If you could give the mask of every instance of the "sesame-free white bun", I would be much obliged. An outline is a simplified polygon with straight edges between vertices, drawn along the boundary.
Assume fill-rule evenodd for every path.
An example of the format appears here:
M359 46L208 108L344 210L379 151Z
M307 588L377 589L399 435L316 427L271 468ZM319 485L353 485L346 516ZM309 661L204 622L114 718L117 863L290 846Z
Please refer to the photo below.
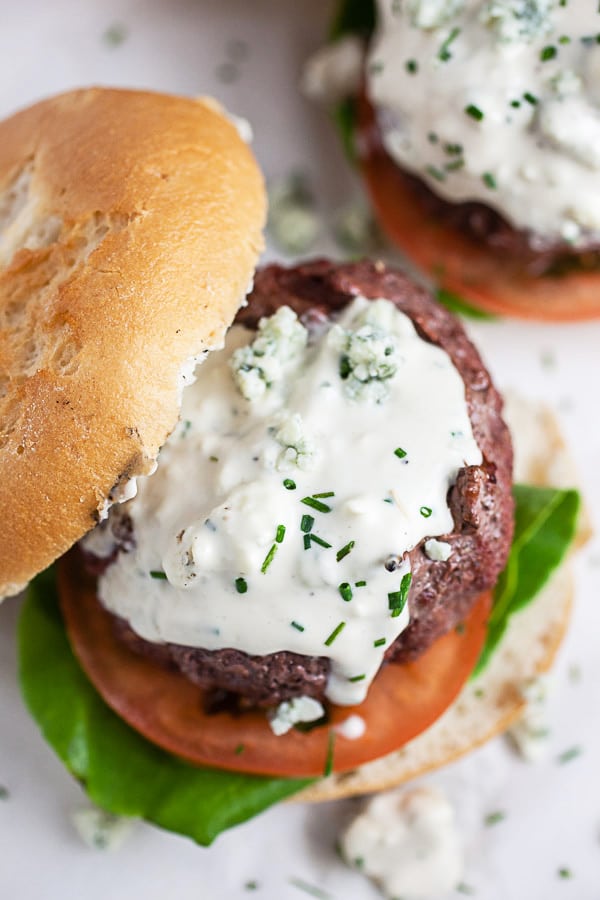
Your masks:
M220 344L249 286L261 247L266 205L263 180L252 154L233 123L211 102L138 91L87 88L42 101L0 123L0 509L0 597L14 593L93 527L106 505L132 478L152 471L158 451L178 419L181 373L192 358Z
M350 771L329 776L294 797L297 801L322 801L379 791L393 787L446 764L469 752L509 727L524 713L526 702L523 691L533 679L548 670L553 662L568 624L573 595L573 586L569 565L562 565L535 600L512 618L506 633L482 674L466 684L459 696L436 723L401 749ZM511 430L515 452L515 481L560 487L572 487L577 484L576 472L554 417L548 409L510 394L506 399L505 418ZM576 544L581 545L591 534L585 512L581 519Z

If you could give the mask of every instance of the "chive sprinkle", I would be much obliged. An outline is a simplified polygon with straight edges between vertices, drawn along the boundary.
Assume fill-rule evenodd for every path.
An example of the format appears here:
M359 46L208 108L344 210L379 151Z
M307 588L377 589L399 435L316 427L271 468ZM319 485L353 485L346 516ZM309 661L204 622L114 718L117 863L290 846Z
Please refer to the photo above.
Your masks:
M286 527L283 525L278 525L276 533L276 537L275 539L277 543L281 544L284 539L286 531Z
M319 512L326 513L331 512L331 507L324 503L314 497L305 497L300 501L304 504Z
M572 872L569 868L565 867L559 868L557 873L559 878L564 879L564 880L569 879L573 877Z
M305 628L305 627L295 621L293 621L289 624L294 628L300 632L304 632Z
M10 795L8 788L3 785L0 785L0 801L4 801L9 799Z
M235 755L239 755L243 753L245 749L245 745L241 743L236 746L234 751Z
M323 773L325 777L329 776L333 770L334 754L336 733L331 729L329 733L327 752L324 769Z
M312 542L316 543L320 546L327 549L331 548L332 545L318 536L312 533L308 536Z
M436 167L432 165L428 165L425 169L426 173L436 180L441 182L445 180L445 172Z
M235 585L238 593L243 594L247 592L248 586L246 580L241 576L235 579Z
M312 497L317 499L322 498L327 498L335 496L335 492L331 491L326 491L328 492L322 492L313 494Z
M582 748L578 746L574 746L560 754L557 758L557 762L560 764L564 764L570 762L582 754Z
M493 174L489 172L485 172L482 176L482 181L488 188L493 189L497 189L497 183L495 178Z
M524 92L523 97L529 104L533 105L537 105L538 101L538 99L536 96L529 92Z
M351 552L355 545L355 541L351 539L351 541L339 550L337 551L336 556L336 561L339 562L347 556Z
M481 109L473 104L470 104L465 107L465 113L475 120L480 121L484 118L484 114Z
M352 589L349 583L345 582L339 585L338 589L341 596L343 600L347 602L351 601L353 596Z
M401 459L406 457L407 453L403 448L399 447L394 450L394 454L399 458Z
M484 820L484 824L489 827L497 824L503 821L506 817L506 813L500 810L491 813L486 816Z
M556 46L548 45L541 50L540 55L540 60L543 62L551 60L556 57L558 52Z
M360 682L366 678L366 674L364 673L359 675L358 675L348 678L348 681L352 683Z
M429 518L432 514L432 509L429 507L425 506L421 506L419 511L421 515L425 518Z
M412 579L412 574L409 572L404 574L401 580L400 589L394 592L388 593L388 604L389 608L392 612L392 617L394 618L399 616L403 610L406 604L409 590Z
M276 554L278 548L276 543L274 543L267 554L263 563L261 567L261 573L265 574L268 568L272 562Z
M389 498L383 498L383 502L385 502L389 504L391 504L393 503L393 499L388 497Z
M331 646L336 639L343 630L345 628L346 622L342 621L336 627L333 631L325 641L324 644L326 646Z
M162 580L167 580L167 576L165 572L161 570L152 570L150 571L150 575L153 579Z
M379 638L374 641L373 646L376 648L382 646L386 644L386 638Z
M296 488L296 484L292 479L286 478L283 482L283 486L288 490L295 490Z
M405 65L406 70L409 74L413 75L417 74L418 70L418 62L414 59L409 59Z
M310 549L311 545L311 534L307 533L305 533L303 537L304 549L305 550L306 550Z
M355 587L365 587L367 586L367 582L364 580L359 581L355 582Z
M303 514L301 521L301 531L305 533L309 533L314 525L314 518L308 514Z
M450 46L460 33L461 29L455 26L441 46L437 57L442 61L446 62L452 58L452 54L450 52Z

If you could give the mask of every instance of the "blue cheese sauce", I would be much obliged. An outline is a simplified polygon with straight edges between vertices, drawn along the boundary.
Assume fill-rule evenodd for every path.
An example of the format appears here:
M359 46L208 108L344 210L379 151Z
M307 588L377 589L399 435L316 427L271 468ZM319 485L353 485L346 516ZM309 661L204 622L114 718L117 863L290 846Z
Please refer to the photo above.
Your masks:
M161 451L158 468L153 477L139 479L137 496L124 507L133 521L136 547L120 556L99 579L99 597L106 608L127 620L136 633L150 642L170 642L209 649L236 648L256 656L284 650L331 660L326 696L334 703L348 705L362 702L387 650L410 621L410 566L406 553L423 539L452 532L453 520L445 498L461 467L481 463L481 454L472 433L462 380L445 351L419 338L410 320L387 301L357 297L331 325L311 336L286 306L261 323L257 334L237 325L229 331L224 351L211 353L184 394L181 422Z
M580 247L600 239L600 23L597 4L588 0L452 0L411 0L401 3L378 0L378 24L367 62L367 89L373 103L383 111L383 138L386 148L399 165L422 178L434 192L450 202L477 200L496 209L515 227L532 231L541 247L559 238Z

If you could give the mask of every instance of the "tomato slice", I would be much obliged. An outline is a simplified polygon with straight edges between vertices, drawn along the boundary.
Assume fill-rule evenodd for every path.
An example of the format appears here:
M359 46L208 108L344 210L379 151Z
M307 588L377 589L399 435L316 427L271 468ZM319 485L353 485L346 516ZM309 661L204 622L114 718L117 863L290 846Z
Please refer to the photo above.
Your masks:
M403 172L385 150L379 137L373 108L363 93L357 100L357 144L361 169L375 210L383 229L394 243L418 266L433 277L444 288L459 295L477 307L496 314L553 321L576 321L600 317L600 272L575 272L558 276L532 276L505 256L499 256L485 245L481 245L447 224L436 220L435 216L426 210L415 196Z
M202 690L177 671L165 669L130 650L115 638L111 617L97 601L94 579L85 572L76 549L59 563L59 592L69 638L80 663L107 704L130 725L156 745L195 764L264 775L308 777L323 775L331 744L332 729L353 714L359 714L367 724L364 736L354 741L337 734L333 748L333 771L344 771L394 751L429 727L451 704L472 671L483 647L492 595L482 595L472 609L463 627L440 638L416 663L386 665L377 676L364 703L355 707L330 707L330 722L305 733L293 729L279 738L272 733L264 711L251 711L235 716L227 712L205 713Z

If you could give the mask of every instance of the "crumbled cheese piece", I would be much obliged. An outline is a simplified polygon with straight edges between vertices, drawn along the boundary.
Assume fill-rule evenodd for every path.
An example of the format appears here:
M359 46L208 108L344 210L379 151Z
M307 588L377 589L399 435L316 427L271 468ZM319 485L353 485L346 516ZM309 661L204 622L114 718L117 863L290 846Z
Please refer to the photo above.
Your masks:
M449 21L455 15L462 10L464 4L464 0L409 0L408 5L408 9L411 19L412 24L423 29L433 29Z
M303 696L282 702L273 713L269 713L269 723L274 735L280 736L290 731L292 727L299 723L316 721L324 716L324 708L320 702L310 697Z
M251 401L262 397L267 390L282 379L285 372L300 356L307 342L307 331L299 322L295 313L288 306L282 306L272 317L260 319L258 334L253 342L234 351L231 361L231 365L236 385L244 397Z
M584 98L575 93L568 96L549 100L540 105L538 122L540 132L552 146L570 156L575 160L594 171L600 170L600 113Z
M530 681L525 687L522 692L527 704L522 716L509 730L508 734L514 745L523 758L530 762L540 761L547 755L549 730L547 716L548 682L547 678L540 677Z
M552 22L550 14L556 4L554 0L490 0L484 7L481 14L482 23L494 30L499 41L503 43L511 43L515 41L531 41L552 30Z
M342 330L339 326L331 329L331 339L339 342L340 358L340 376L344 382L346 392L352 399L368 399L380 403L388 396L389 386L386 382L393 378L397 371L398 344L395 335L387 328L389 309L376 300L367 311L353 322L353 329Z
M354 866L374 880L386 897L407 900L432 900L449 892L460 882L463 871L463 860L452 807L442 793L436 789L424 787L379 794L369 801L363 812L356 817L342 836L340 843L342 854L348 863Z
M430 560L435 561L447 561L452 553L452 548L449 543L435 539L429 539L424 544L425 553Z
M78 809L72 815L72 821L77 832L87 846L94 849L111 851L119 849L129 837L133 828L135 820L110 814L101 809L94 807Z
M277 469L286 472L296 467L303 471L309 471L314 468L317 456L316 445L311 436L306 433L302 417L297 413L291 414L287 413L284 417L281 425L276 434L276 439L284 449L277 459Z

